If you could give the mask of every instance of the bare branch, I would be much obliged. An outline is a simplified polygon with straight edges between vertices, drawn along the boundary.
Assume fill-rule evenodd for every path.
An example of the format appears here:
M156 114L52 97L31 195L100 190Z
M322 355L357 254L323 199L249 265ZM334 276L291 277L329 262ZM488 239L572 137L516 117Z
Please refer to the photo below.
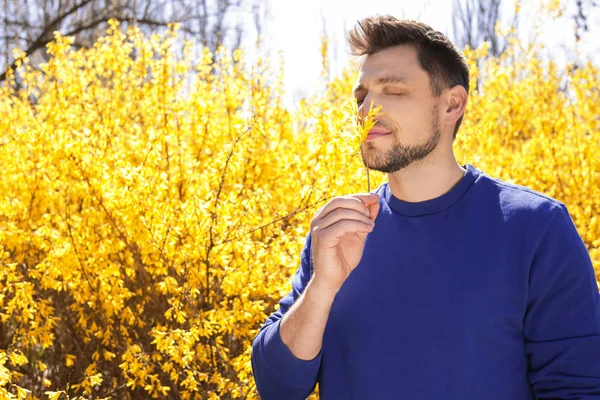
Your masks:
M453 18L452 23L454 40L458 47L463 48L467 46L475 49L485 42L490 42L490 55L495 56L499 56L505 51L507 42L506 38L499 37L495 30L497 22L501 20L501 15L500 10L501 0L454 0L453 7ZM516 28L518 15L515 16L512 26Z
M245 22L231 22L231 16L237 11L248 12L260 33L261 18L265 19L268 15L260 15L257 10L261 9L260 4L265 4L269 0L255 0L252 9L242 9L242 0L56 0L25 0L25 6L15 10L10 9L14 3L4 0L4 10L0 10L0 37L5 47L2 63L4 71L0 76L0 82L6 80L8 69L16 69L16 63L12 59L9 49L15 46L23 48L26 55L30 57L35 53L41 53L41 59L37 59L36 64L48 57L43 52L47 44L53 40L53 31L60 31L66 36L77 36L75 40L76 46L85 47L91 45L102 33L99 28L112 17L119 21L139 25L151 30L166 28L169 22L181 22L181 31L186 34L186 39L195 39L214 52L219 46L227 43L232 50L242 46L242 40L247 33ZM174 10L170 15L165 15L164 9Z

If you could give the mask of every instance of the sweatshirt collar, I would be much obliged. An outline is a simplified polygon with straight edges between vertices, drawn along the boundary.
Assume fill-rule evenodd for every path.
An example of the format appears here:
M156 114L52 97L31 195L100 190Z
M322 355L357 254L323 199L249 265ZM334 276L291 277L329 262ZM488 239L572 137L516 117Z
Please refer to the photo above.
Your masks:
M470 164L466 164L461 166L466 169L465 175L446 193L436 198L420 202L409 202L401 200L393 196L389 186L389 182L384 183L384 198L389 207L394 211L400 214L411 217L422 216L439 212L444 210L450 207L458 201L470 188L481 173L482 172Z

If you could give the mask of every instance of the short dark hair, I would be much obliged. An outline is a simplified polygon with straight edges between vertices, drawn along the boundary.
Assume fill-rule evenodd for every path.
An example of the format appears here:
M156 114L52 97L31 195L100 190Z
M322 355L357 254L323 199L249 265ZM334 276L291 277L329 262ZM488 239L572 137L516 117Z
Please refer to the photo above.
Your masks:
M421 22L408 20L401 20L389 15L375 15L358 21L358 25L349 32L347 37L352 55L357 56L370 55L390 47L405 44L415 48L420 66L427 72L430 78L431 89L433 96L439 96L444 89L460 85L469 93L469 67L463 55L445 35L435 30L428 25ZM454 129L453 140L463 119L462 115L458 120Z

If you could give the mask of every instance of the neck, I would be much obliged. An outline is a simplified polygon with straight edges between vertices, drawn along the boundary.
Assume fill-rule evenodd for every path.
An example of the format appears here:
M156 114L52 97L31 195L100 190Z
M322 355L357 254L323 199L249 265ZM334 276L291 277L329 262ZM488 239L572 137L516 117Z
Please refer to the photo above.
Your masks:
M439 197L446 193L456 185L464 175L466 170L459 165L453 155L444 159L435 159L428 157L426 159L418 161L399 171L388 174L389 185L392 195L401 200L408 202L421 202Z

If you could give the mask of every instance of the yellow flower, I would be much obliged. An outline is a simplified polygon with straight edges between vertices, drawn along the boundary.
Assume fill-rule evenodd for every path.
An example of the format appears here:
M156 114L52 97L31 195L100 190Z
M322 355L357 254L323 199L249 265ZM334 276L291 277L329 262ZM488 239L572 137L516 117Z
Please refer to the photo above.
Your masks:
M57 400L60 398L61 394L63 394L66 392L62 391L46 391L45 393L48 397L49 400Z
M361 143L366 140L369 132L377 122L375 118L379 113L382 108L382 104L374 108L373 107L374 101L372 100L369 106L369 110L362 124L360 124L360 117L358 111L357 105L355 102L355 112L356 124L355 122L356 130L355 132L358 137L360 137Z
M380 113L382 106L373 107L375 101L371 101L367 115L363 118L359 115L358 105L355 100L350 100L345 105L345 111L347 115L351 114L349 119L351 124L350 129L351 134L345 136L348 142L345 147L350 148L351 154L356 154L362 144L367 138L369 132L377 122L376 118ZM367 166L367 191L370 191L370 178L369 169Z
M67 354L66 356L66 360L65 365L68 367L73 366L75 361L76 357L75 355Z
M354 153L366 139L369 132L377 122L375 118L379 115L382 108L382 105L373 108L374 102L372 99L367 114L363 119L359 114L357 102L354 100L349 100L345 105L345 111L349 118L350 125L349 130L352 134L344 136L348 141L349 146Z

